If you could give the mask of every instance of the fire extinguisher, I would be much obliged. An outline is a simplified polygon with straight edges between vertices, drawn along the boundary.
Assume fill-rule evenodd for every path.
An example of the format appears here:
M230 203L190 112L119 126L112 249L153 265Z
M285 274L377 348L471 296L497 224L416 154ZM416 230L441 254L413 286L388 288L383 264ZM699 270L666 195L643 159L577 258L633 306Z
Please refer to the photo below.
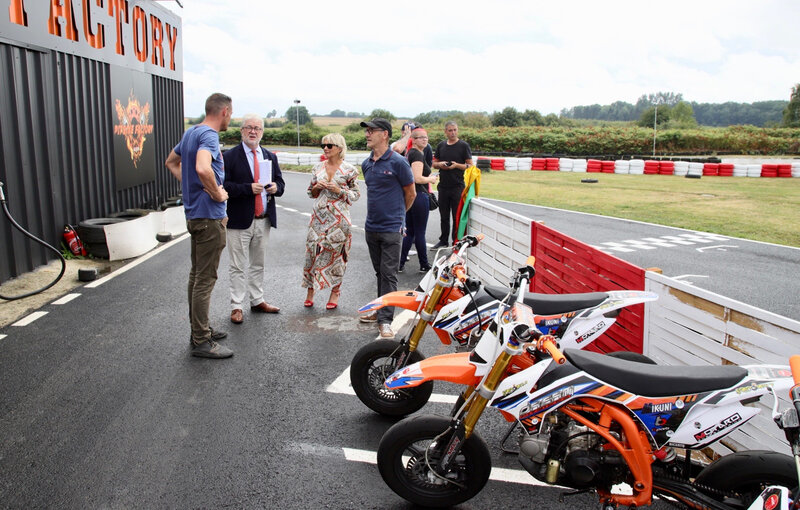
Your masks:
M71 226L65 224L64 227L63 237L73 255L79 255L86 256L87 252L77 234Z

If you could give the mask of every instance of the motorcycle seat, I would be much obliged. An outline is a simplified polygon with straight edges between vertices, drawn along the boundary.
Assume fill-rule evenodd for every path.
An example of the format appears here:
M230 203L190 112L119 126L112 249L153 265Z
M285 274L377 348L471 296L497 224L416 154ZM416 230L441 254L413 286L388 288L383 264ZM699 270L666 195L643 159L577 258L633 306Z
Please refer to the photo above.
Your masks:
M724 389L735 385L746 377L748 370L737 366L669 366L645 364L607 356L592 352L573 349L564 349L564 355L571 364L603 382L630 393L647 397L661 397L693 394Z
M581 310L595 306L605 300L609 294L602 292L593 292L591 293L559 294L527 293L523 302L531 308L536 315L554 315ZM509 289L505 287L493 286L485 286L484 288L487 293L497 300L501 300L508 294Z

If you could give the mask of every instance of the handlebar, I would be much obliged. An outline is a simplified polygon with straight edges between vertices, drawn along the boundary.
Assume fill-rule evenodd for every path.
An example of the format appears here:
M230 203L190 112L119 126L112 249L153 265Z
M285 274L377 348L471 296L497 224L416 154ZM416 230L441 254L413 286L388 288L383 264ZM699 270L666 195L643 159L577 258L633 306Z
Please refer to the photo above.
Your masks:
M551 335L545 335L538 339L537 346L539 351L550 355L556 363L560 365L565 363L566 359L557 346L555 337Z
M467 280L468 276L465 271L462 265L459 265L454 268L454 272L455 276L459 281L464 282Z

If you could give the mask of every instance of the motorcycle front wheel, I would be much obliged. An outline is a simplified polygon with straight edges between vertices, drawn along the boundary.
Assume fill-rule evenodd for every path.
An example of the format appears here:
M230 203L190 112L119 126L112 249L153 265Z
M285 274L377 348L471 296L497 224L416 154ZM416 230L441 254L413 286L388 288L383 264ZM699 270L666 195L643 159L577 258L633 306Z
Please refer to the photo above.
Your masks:
M398 358L406 352L407 346L398 342L390 340L380 340L370 343L361 348L354 356L350 368L350 379L352 387L361 402L374 411L384 416L401 417L415 412L423 407L428 401L433 390L433 381L428 381L418 386L399 390L389 390L383 385L386 378L400 368L398 364ZM418 350L409 354L406 366L420 361L425 358Z
M724 456L710 464L699 473L695 481L696 485L702 490L706 487L726 494L725 503L735 508L747 509L767 485L774 485L784 486L793 491L798 485L797 473L793 457L773 451L759 450L737 452ZM709 494L715 497L719 494Z
M381 475L386 483L396 494L415 504L428 507L448 507L468 500L480 492L488 480L491 469L490 454L484 441L475 432L466 440L446 473L435 472L433 468L437 465L441 455L441 450L450 440L450 419L445 417L425 415L406 418L389 429L382 438L377 453L377 462Z

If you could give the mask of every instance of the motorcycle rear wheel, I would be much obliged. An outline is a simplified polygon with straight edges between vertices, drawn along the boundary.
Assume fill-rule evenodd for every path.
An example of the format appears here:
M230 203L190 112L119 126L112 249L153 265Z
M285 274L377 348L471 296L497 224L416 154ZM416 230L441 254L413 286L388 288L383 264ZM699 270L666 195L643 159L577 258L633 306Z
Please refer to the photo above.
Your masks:
M425 458L426 450L436 438L450 428L450 418L438 416L422 415L407 418L391 427L382 437L377 454L377 461L380 473L387 485L397 494L408 501L425 507L447 507L467 501L481 491L488 480L491 469L491 459L486 443L474 432L463 444L447 473L443 477L434 475ZM441 454L432 447L428 452L429 465L435 465ZM449 440L451 431L438 439L438 445L445 445Z
M397 357L408 347L396 341L388 340L378 340L362 347L354 356L350 368L350 378L351 384L358 398L368 407L381 415L393 417L402 417L415 412L422 408L428 401L433 390L433 382L429 381L415 387L398 390L389 390L383 385L386 378L401 367L397 367ZM411 353L406 366L423 360L424 356L417 350Z
M793 457L773 451L759 450L737 452L727 455L710 464L699 473L695 481L700 488L704 486L734 495L726 499L726 503L735 508L747 509L767 485L781 485L792 490L798 486L797 473Z

